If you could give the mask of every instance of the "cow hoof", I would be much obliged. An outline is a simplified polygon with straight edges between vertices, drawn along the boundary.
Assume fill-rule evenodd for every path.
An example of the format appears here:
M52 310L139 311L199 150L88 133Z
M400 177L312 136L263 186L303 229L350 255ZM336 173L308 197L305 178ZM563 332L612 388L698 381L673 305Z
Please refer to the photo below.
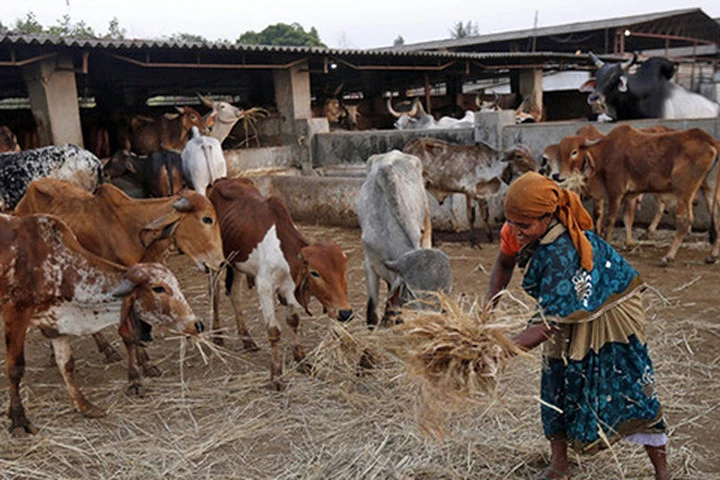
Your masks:
M163 373L158 367L154 365L149 363L145 363L142 368L143 368L143 372L144 376L149 377L158 378L156 377L161 377Z
M115 363L120 361L124 359L123 358L119 353L118 351L111 347L110 347L103 352L105 356L105 363Z
M83 408L82 413L85 417L92 418L99 418L105 416L106 414L105 410L98 407L89 403Z
M38 433L38 429L30 422L26 420L20 425L14 425L10 427L9 431L12 437L16 438L20 438L29 435L34 435Z
M644 233L640 235L640 237L641 240L651 240L653 236L651 233L647 232Z
M307 361L305 359L302 363L298 363L297 367L296 368L297 372L298 372L305 375L311 375L314 370L313 366Z
M717 263L718 259L718 256L713 256L711 255L705 259L705 263L708 264L713 264Z
M284 381L279 379L274 379L276 380L272 380L272 385L271 385L274 391L278 392L282 392L285 390L286 386Z
M376 361L375 357L371 351L364 349L359 361L359 366L363 369L358 372L358 376L363 375L364 371L362 370L369 370L374 369L376 365Z
M251 339L247 340L248 339L244 339L243 342L243 347L246 352L254 352L259 350L259 348L257 344Z
M142 384L138 383L130 383L125 389L125 395L131 396L144 397L145 393L145 389Z
M658 267L665 267L669 266L672 260L667 258L663 258L655 264Z
M224 346L224 340L222 337L218 336L213 336L212 338L212 342L216 345L220 346Z

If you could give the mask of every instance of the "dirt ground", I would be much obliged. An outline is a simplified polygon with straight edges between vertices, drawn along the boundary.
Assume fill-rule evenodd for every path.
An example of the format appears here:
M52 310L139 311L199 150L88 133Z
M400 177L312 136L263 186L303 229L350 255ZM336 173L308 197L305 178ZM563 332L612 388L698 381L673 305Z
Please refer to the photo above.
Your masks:
M457 414L444 440L436 441L418 431L411 394L399 387L397 379L343 374L309 377L295 371L290 350L285 343L287 391L278 394L268 389L269 351L254 291L249 291L245 310L250 331L262 349L258 352L243 352L236 337L229 301L223 296L220 307L228 328L227 356L204 359L197 349L172 336L158 333L149 353L165 375L145 380L149 391L144 398L128 398L122 393L126 377L125 362L105 364L89 338L73 340L77 375L88 398L109 411L102 419L86 419L74 412L57 369L49 365L48 343L35 328L28 337L26 352L28 367L22 387L28 416L41 431L35 436L14 439L7 433L8 419L0 419L0 478L391 478L406 479L465 478L530 478L547 462L548 450L542 434L536 397L539 389L538 351L529 365L511 365L495 397L471 411ZM670 431L669 459L677 479L720 479L720 458L715 447L720 430L720 266L703 263L709 249L703 234L693 234L685 241L674 264L665 269L655 265L668 245L671 232L662 231L658 238L623 253L652 287L648 297L648 342ZM498 242L472 249L461 235L436 235L435 244L451 257L454 279L453 294L469 298L484 295ZM622 443L593 457L573 457L577 479L651 478L651 470L641 448ZM341 245L349 258L349 294L356 316L348 328L363 331L366 298L359 229L299 225L309 240L333 240ZM196 311L207 316L206 279L183 256L174 255L168 260ZM327 339L333 324L315 300L310 307L315 316L303 318L303 343L310 352ZM2 354L0 410L7 411L8 394ZM120 349L118 337L110 328L105 334ZM510 292L519 292L519 273L512 281Z

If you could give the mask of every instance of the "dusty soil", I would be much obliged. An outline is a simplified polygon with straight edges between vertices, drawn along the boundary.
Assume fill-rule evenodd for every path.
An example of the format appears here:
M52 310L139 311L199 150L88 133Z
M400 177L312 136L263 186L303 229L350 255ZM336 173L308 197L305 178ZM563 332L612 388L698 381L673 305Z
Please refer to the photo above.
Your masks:
M164 373L163 378L147 379L148 393L144 398L127 398L122 392L126 376L125 363L105 364L88 337L73 341L78 377L84 390L92 400L110 411L100 420L85 419L73 411L56 368L50 366L47 342L36 329L29 333L26 351L28 366L23 387L26 410L41 432L33 437L17 439L7 435L8 419L0 419L0 478L500 478L529 478L546 462L547 454L535 401L539 372L532 365L523 380L510 382L501 392L508 405L516 396L526 403L496 411L493 424L498 433L487 446L477 439L467 441L463 425L454 425L444 444L437 446L417 432L412 413L397 414L398 405L392 405L394 394L382 393L364 379L316 381L294 371L291 351L285 344L287 391L278 394L268 389L269 353L254 291L249 291L245 310L250 330L262 349L255 353L242 352L234 328L229 300L222 296L222 314L229 327L226 346L234 355L205 361L192 346L179 354L180 340L159 336L149 353ZM716 448L720 427L720 368L720 265L706 265L703 261L709 250L705 237L696 233L686 240L675 263L666 269L654 265L667 247L671 232L660 232L658 241L644 242L624 254L656 292L648 296L649 311L648 338L660 394L671 430L670 459L677 478L720 478L720 459ZM451 257L455 295L482 296L487 288L488 275L498 250L497 242L473 249L461 235L436 235L436 245ZM310 240L332 240L340 243L349 258L349 294L357 318L349 323L363 326L366 297L359 230L303 225L299 227ZM576 478L651 478L649 465L639 448L623 447L618 451L579 460L581 473ZM195 309L204 315L208 310L205 280L182 255L168 258ZM303 344L311 351L327 333L331 323L314 300L310 308L316 316L303 318ZM377 414L392 418L392 427L380 420L366 430L360 417L370 415L366 404L354 412L355 401L345 388L352 383L352 395L378 396ZM7 411L7 384L2 357L0 410ZM315 409L326 410L326 419L317 424L309 417ZM362 434L354 442L342 443L339 439L356 431ZM331 418L336 410L344 423L336 432ZM502 456L507 444L517 445L509 460ZM105 333L125 355L113 330ZM307 386L315 395L307 399L298 393ZM527 431L528 441L517 443L518 431ZM309 416L289 433L288 425L305 416ZM510 289L519 290L520 275L515 276ZM483 408L470 417L485 416Z

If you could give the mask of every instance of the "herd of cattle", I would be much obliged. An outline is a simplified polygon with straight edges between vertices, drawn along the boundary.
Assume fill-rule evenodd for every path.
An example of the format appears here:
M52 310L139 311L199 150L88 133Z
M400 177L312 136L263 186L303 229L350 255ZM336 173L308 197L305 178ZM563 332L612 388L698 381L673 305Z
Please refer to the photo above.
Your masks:
M128 356L128 394L142 394L141 377L159 374L145 350L155 326L195 336L207 328L189 306L173 273L161 264L172 246L189 257L201 273L207 274L213 310L211 331L215 342L224 342L214 281L225 271L225 288L234 310L238 333L247 351L258 349L249 335L242 312L244 298L241 279L256 290L272 354L270 379L274 388L282 389L281 323L276 316L276 299L286 307L284 318L294 336L293 355L300 364L306 355L297 337L301 312L310 313L311 298L317 299L329 316L344 322L355 316L348 299L347 273L348 259L338 244L330 241L311 243L300 233L282 199L263 196L249 178L228 178L220 141L243 113L226 103L208 101L213 112L178 131L188 133L178 152L171 149L165 127L155 130L157 149L144 157L115 158L103 167L95 155L70 144L0 154L0 243L0 302L5 331L7 373L10 385L10 430L13 434L36 433L23 408L19 387L25 368L24 346L27 329L34 324L52 341L55 358L75 409L92 418L104 412L84 398L73 377L73 361L68 336L93 334L101 351L111 360L121 357L99 333L105 327L116 323ZM527 146L518 144L501 151L482 143L465 147L427 138L414 139L402 149L374 155L367 161L367 175L355 202L364 252L367 298L366 320L371 329L397 321L399 307L432 308L432 292L449 292L453 282L448 256L434 248L427 191L441 201L451 193L465 194L470 224L474 229L475 202L489 234L488 202L500 200L511 181L528 171L539 171L566 185L577 185L582 193L595 201L598 230L607 238L624 203L626 226L631 226L638 195L653 194L677 211L677 233L663 263L672 261L693 220L693 200L701 190L711 214L709 262L718 260L720 142L700 129L672 130L660 126L642 131L622 123L604 135L589 125L546 149L539 164ZM170 188L145 191L141 200L104 181L107 171L123 167L155 179ZM382 318L378 313L380 281L387 285L387 298ZM220 110L230 114L226 124Z

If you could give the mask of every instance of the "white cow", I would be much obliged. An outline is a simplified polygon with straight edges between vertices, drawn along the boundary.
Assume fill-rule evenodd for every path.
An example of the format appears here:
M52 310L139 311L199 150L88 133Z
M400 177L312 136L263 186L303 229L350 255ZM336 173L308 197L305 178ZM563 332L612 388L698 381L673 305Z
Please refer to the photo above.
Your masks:
M236 123L245 116L243 110L225 101L214 101L197 93L197 95L202 103L212 110L203 116L206 125L210 136L218 140L221 144L229 134Z
M216 179L227 177L227 167L220 141L216 138L200 135L199 131L196 126L191 128L191 138L185 146L181 154L182 162L183 174L187 183L196 191L204 195L208 186L212 184Z
M371 156L368 162L368 174L356 200L356 207L362 234L362 239L365 255L364 265L369 299L367 305L367 324L372 327L378 324L377 310L380 278L388 285L388 300L383 321L383 325L389 321L393 308L401 306L414 298L423 298L423 292L434 291L448 291L452 283L449 260L443 252L431 248L431 227L429 210L420 161L417 157L394 150L388 153Z

